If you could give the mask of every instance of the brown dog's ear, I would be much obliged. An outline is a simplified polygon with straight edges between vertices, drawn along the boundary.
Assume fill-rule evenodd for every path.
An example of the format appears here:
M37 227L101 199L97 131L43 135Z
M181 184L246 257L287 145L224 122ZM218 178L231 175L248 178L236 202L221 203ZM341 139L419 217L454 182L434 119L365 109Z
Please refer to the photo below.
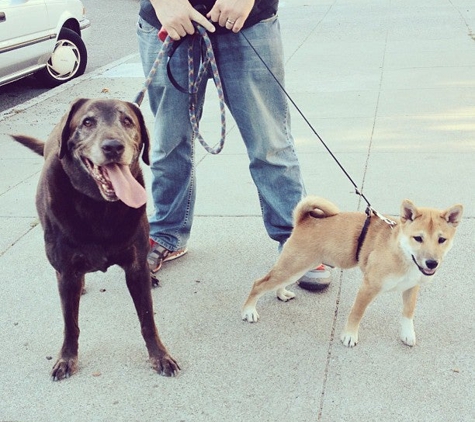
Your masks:
M442 212L441 217L445 219L448 223L453 225L455 228L460 222L462 217L463 211L463 207L461 204L457 204L453 206Z
M412 221L417 217L418 213L417 207L415 206L413 202L407 199L402 202L401 209L401 218L402 222L406 222L407 220Z
M141 132L141 138L143 146L142 159L146 165L150 165L149 153L150 145L150 140L149 135L144 119L143 115L139 107L134 103L128 103L136 115L139 121Z
M70 123L72 119L76 112L88 99L78 98L71 103L69 111L62 119L60 124L61 126L61 134L59 152L59 159L63 158L67 150L67 143L71 135Z

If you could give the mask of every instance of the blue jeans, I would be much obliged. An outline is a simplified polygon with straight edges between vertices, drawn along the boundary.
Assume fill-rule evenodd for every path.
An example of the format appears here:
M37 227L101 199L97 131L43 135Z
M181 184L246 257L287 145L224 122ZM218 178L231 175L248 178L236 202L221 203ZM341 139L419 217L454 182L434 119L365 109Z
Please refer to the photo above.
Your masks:
M225 101L239 129L246 146L250 162L250 172L258 191L264 223L269 236L281 244L286 241L292 230L292 212L296 204L304 196L305 191L290 129L290 118L286 96L242 35L231 33L211 35L216 60L223 86ZM150 237L165 248L174 251L185 247L189 238L193 219L195 196L194 143L188 112L188 94L179 91L168 80L165 60L161 64L148 90L149 100L155 119L151 152L152 190L155 211L150 218ZM276 16L243 30L246 36L281 83L284 79L283 55L279 23ZM157 39L157 29L139 18L137 29L140 53L144 71L147 76L163 44ZM188 39L180 45L170 61L173 76L181 87L187 87L188 75L187 53ZM204 94L207 81L205 77L197 97L200 111L204 102Z

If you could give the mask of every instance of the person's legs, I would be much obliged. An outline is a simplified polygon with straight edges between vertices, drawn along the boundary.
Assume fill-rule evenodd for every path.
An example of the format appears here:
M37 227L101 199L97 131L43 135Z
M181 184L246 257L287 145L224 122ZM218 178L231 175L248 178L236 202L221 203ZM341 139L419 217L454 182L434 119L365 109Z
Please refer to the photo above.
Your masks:
M243 34L230 34L218 37L214 41L219 71L221 76L226 102L238 126L246 146L250 160L250 171L258 191L265 227L270 237L282 245L290 235L293 226L292 211L305 194L305 190L290 128L290 117L287 100L284 92L274 78L275 77L283 87L284 79L283 53L278 18L274 17L242 31ZM311 290L320 290L328 286L331 274L322 266L304 275L301 287ZM257 55L246 39L247 38L262 59L262 61ZM263 60L272 72L273 76L262 62Z
M299 165L290 131L290 118L285 95L245 39L239 34L231 34L213 37L216 56L228 106L236 121L248 150L251 174L258 190L265 226L269 236L282 246L292 231L292 210L305 193ZM163 257L162 261L181 256L190 234L195 196L195 186L192 133L188 113L188 96L172 86L166 74L165 63L162 63L149 89L149 97L152 110L156 117L153 135L154 141L151 154L153 179L152 188L155 211L150 219L152 239L160 245L156 255ZM284 80L282 48L277 18L273 18L245 30L250 41L280 81ZM139 21L138 33L140 50L145 75L147 75L162 45L157 40L157 30L143 21ZM187 87L187 74L186 49L183 44L172 57L173 75L180 85ZM198 97L201 111L204 98L204 85Z
M157 70L148 90L149 101L155 120L152 136L153 141L151 147L152 192L154 211L150 218L150 238L161 246L169 251L184 251L190 234L193 217L195 195L194 146L188 112L188 94L181 92L172 85L167 75L166 66L166 57ZM137 31L139 43L139 48L145 76L147 76L163 44L157 39L157 30L139 18ZM186 89L188 84L187 43L185 40L171 58L170 64L175 80Z
M290 235L292 228L292 210L305 193L298 160L294 148L293 139L290 132L290 117L285 95L272 76L249 45L243 35L230 33L226 35L218 36L214 41L218 67L223 83L223 88L226 102L238 126L247 149L250 160L250 171L258 191L265 227L270 237L282 244ZM277 18L273 17L242 31L246 36L275 75L281 82L284 78L282 48Z

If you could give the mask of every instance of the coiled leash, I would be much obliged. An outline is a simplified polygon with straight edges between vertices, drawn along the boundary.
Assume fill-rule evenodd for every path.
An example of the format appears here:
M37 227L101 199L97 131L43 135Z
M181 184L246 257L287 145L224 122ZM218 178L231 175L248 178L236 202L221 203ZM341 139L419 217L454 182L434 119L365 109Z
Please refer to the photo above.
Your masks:
M206 30L201 25L194 23L195 29L195 33L179 40L175 41L162 29L158 35L163 44L161 49L145 81L142 89L137 95L134 102L140 107L146 92L162 60L167 56L167 73L171 83L179 90L189 95L189 118L193 133L193 139L197 139L207 152L214 154L220 153L224 146L226 130L225 108L224 93L211 42ZM217 90L221 120L221 131L220 140L216 147L212 148L206 143L199 130L199 121L197 117L198 109L198 91L203 78L207 78L211 74ZM189 39L188 56L188 88L186 89L180 86L173 77L170 66L170 60L178 47L185 39ZM195 75L194 48L197 41L200 54L200 61L196 78Z
M391 229L398 223L382 215L372 207L369 201L359 188L350 175L343 166L306 117L288 93L285 88L273 73L272 71L246 36L244 32L240 31L241 36L243 37L274 79L288 99L292 104L315 135L319 140L349 180L353 186L356 194L366 202L367 206L365 211L366 219L363 227L357 242L356 259L358 262L360 251L369 227L371 216L374 215L386 223Z

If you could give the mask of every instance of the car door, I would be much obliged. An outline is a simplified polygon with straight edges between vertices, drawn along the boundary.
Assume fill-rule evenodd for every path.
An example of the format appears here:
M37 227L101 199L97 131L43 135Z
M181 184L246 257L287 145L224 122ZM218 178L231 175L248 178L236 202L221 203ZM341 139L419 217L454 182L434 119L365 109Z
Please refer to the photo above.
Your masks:
M55 40L50 37L49 22L45 0L0 0L0 79L10 75L14 80L16 75L23 75L34 71L41 67L54 48Z

